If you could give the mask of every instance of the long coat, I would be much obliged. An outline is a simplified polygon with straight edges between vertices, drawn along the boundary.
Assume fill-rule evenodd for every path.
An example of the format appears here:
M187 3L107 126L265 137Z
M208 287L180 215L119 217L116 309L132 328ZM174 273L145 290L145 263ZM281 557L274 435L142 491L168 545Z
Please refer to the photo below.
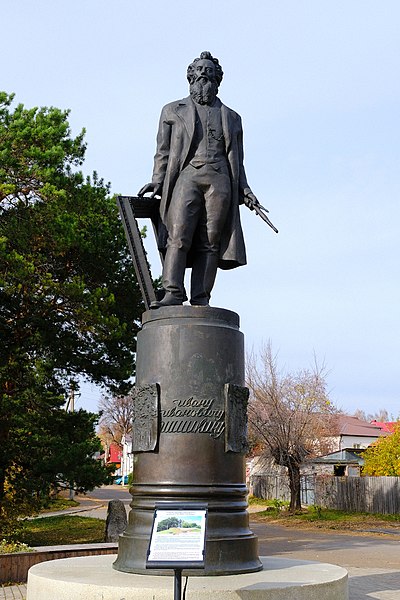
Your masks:
M171 200L174 186L187 158L194 135L196 114L195 105L189 97L169 104L162 109L157 137L157 148L155 156L152 183L157 186L162 184L162 196L160 206L160 215L164 224ZM231 209L224 227L221 238L219 267L223 269L229 269L246 264L246 256L245 247L239 212L239 204L243 203L244 192L251 191L247 182L243 162L243 136L240 116L231 109L227 107L216 98L221 108L221 119L231 180Z

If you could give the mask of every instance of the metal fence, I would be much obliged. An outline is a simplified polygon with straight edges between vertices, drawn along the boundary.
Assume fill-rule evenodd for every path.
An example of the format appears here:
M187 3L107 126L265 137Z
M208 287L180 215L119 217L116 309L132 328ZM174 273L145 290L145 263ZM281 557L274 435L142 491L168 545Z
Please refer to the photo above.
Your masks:
M400 477L339 477L327 475L306 475L301 477L301 502L305 505L316 505L324 507L347 511L388 514L400 514ZM260 498L290 500L290 492L287 477L279 475L270 474L268 475L253 475L250 479L250 485L253 495Z

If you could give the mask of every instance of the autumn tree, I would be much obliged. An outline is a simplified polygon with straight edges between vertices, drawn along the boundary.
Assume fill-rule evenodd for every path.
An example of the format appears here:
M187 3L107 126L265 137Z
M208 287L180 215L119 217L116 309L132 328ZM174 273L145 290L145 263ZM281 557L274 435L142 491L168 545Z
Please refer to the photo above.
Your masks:
M126 393L135 367L136 336L143 307L114 198L110 196L109 187L95 174L89 179L80 171L85 155L84 131L72 137L67 112L54 108L26 108L21 104L13 107L13 96L0 92L0 447L0 527L14 515L31 514L36 494L44 487L35 469L43 465L42 477L47 477L41 457L46 455L48 444L55 442L54 429L64 418L70 423L76 417L66 417L62 409L68 391L69 381L82 376L117 393ZM58 460L58 472L63 473L66 467L68 448L54 454L51 459ZM93 418L88 416L86 432L94 428ZM83 451L74 460L84 462ZM107 481L107 472L103 470L103 481Z
M364 451L362 456L365 462L363 468L363 474L373 476L400 476L400 420L395 425L393 431L390 435L381 437Z
M292 374L279 371L276 358L269 344L262 348L259 357L251 356L247 362L247 384L250 390L250 397L248 413L250 434L262 449L262 454L266 457L272 458L276 464L286 468L289 480L290 496L290 510L294 511L301 508L300 489L300 470L302 465L313 456L320 455L331 449L325 447L333 433L335 422L335 410L330 401L326 389L325 369L315 364L314 369L305 369Z
M121 446L123 436L130 433L132 428L133 408L133 398L132 394L117 396L103 395L99 401L100 421L100 436Z

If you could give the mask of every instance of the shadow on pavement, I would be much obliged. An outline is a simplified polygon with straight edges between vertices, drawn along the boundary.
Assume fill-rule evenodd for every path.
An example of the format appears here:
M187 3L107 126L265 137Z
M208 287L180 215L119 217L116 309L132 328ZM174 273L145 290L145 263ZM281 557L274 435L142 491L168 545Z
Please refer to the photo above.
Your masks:
M395 572L393 573L386 573L370 575L365 574L360 576L355 575L349 578L349 600L371 600L371 598L382 598L382 600L398 600L400 597L400 572Z

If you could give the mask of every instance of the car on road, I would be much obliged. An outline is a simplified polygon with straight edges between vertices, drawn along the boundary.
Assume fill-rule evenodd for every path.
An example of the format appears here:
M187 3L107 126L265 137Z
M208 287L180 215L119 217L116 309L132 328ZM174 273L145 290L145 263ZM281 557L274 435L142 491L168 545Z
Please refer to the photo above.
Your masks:
M114 479L114 483L118 485L127 485L128 483L128 475L125 475L122 479L122 476L119 476Z

